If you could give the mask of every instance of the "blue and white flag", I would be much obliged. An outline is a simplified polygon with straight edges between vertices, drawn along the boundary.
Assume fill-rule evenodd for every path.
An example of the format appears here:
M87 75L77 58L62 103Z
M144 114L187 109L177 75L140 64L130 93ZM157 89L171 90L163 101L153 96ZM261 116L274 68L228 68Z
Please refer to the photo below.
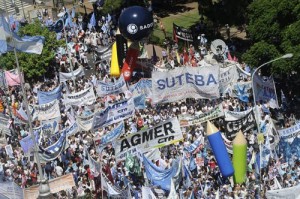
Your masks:
M143 94L138 96L133 98L134 102L135 109L144 109L146 108L145 99L146 101L146 96Z
M96 26L96 22L95 13L93 13L90 19L90 22L89 22L92 27L95 27Z
M60 100L61 98L61 96L62 86L59 86L57 87L51 91L46 92L44 91L38 91L37 93L38 101L39 105L46 104L55 100L55 99Z
M9 51L13 51L14 46L18 51L19 51L27 53L40 54L42 53L44 42L44 37L40 36L25 36L21 38L14 32L13 31L11 35L9 24L4 15L5 14L0 14L0 33L1 31L0 38L0 55Z
M143 156L143 162L146 174L148 179L152 185L159 186L163 189L169 191L170 191L171 187L170 188L171 183L171 179L176 175L181 168L181 161L177 160L174 161L172 167L169 169L165 170L158 167L149 160Z
M125 132L124 122L122 122L117 126L113 129L113 130L106 134L102 136L101 136L99 144L100 144L100 148L102 146L104 146L113 141L116 139ZM98 140L98 138L94 138L94 140Z
M242 101L248 103L249 101L249 95L247 91L249 90L245 87L247 86L245 84L242 88L238 83L237 85L237 89L238 87L237 94L238 98Z
M34 147L34 143L31 137L31 135L28 135L28 136L20 140L19 142L24 153L26 154L30 152L31 152L31 151ZM36 139L36 143L39 143L40 132L41 131L38 130L34 131L34 134Z

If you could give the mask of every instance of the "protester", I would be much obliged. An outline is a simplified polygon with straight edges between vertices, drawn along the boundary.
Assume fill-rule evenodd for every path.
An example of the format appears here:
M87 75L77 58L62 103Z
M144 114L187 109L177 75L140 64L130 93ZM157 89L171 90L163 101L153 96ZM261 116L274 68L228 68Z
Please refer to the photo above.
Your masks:
M143 163L141 155L132 156L128 152L125 159L119 160L113 143L105 141L118 126L118 123L94 129L78 123L82 120L92 121L94 114L106 108L112 104L120 103L130 99L134 95L135 89L127 89L116 94L110 93L104 96L100 95L97 86L101 82L113 84L119 81L109 75L109 59L95 67L95 74L84 75L84 69L91 69L89 55L99 46L105 48L115 40L115 24L111 21L110 16L103 16L99 22L101 28L92 27L83 30L79 23L71 27L66 27L64 34L68 35L69 50L61 48L55 55L55 70L51 71L51 78L41 82L34 82L25 86L29 103L29 110L33 111L32 115L34 131L38 131L39 127L50 124L50 130L45 127L38 138L38 142L40 150L46 151L48 146L53 146L59 143L65 129L69 129L66 141L66 146L62 152L51 161L45 159L42 163L43 174L39 173L37 165L32 155L20 143L31 134L27 123L28 119L20 86L8 86L7 97L9 103L5 100L1 100L3 117L12 117L8 127L11 133L6 135L7 145L11 145L13 152L11 158L4 145L0 150L0 173L5 181L12 181L23 188L27 188L38 183L38 176L42 175L49 180L71 173L74 179L76 186L71 189L55 193L57 198L89 196L96 198L109 195L108 185L123 198L131 197L135 199L142 198L142 191L145 186L150 187L147 193L151 192L158 198L167 198L171 191L164 189L160 186L153 186L145 173L146 167ZM284 129L298 124L298 118L294 110L285 111L282 107L277 109L271 108L269 103L261 101L257 105L260 123L250 126L244 133L248 143L247 160L247 180L241 184L234 184L233 179L222 177L216 160L206 138L205 121L192 125L181 125L183 139L179 142L160 148L150 161L161 170L173 169L181 158L182 167L186 172L176 184L178 192L181 198L259 198L264 196L268 190L273 190L296 186L300 184L299 150L283 147L287 142L280 141L277 147L270 144L269 136L265 135L269 143L263 144L268 150L259 149L259 136L258 131L268 135L269 129L275 129L276 133L271 132L270 136L275 139L277 133L276 129ZM137 132L155 127L159 124L173 118L194 118L209 115L219 107L226 112L232 112L238 114L242 112L251 112L255 105L249 92L243 93L238 89L228 87L221 93L221 97L217 99L195 99L189 98L168 103L156 104L152 103L151 95L147 96L144 108L136 109L130 117L124 119L124 132L120 137L124 137ZM179 55L176 44L170 44L170 48L163 49L161 59L155 59L153 70L171 70L178 67L186 66L199 67L217 62L212 58L210 50L206 45L207 40L201 35L201 46L199 50L192 45ZM59 99L57 103L59 116L48 120L38 120L44 115L35 113L40 105L54 102L40 96L41 92L50 93L59 93L61 88L61 96L57 95L54 99ZM228 152L232 151L230 136L226 124L225 116L213 118L212 121L222 133ZM251 80L249 73L251 69L244 63L240 64L225 57L225 61L236 64L239 72L237 83L248 85ZM80 92L89 93L90 98L83 98L82 103L67 103L66 100L69 95L71 100ZM269 153L264 155L269 158L258 162L257 155L260 150ZM44 23L47 27L51 25L52 20L48 18ZM131 81L128 86L134 86L140 81ZM70 75L72 73L77 77L74 81ZM74 124L78 125L74 131L71 130ZM170 68L166 67L167 63L171 64ZM273 119L278 119L278 125Z

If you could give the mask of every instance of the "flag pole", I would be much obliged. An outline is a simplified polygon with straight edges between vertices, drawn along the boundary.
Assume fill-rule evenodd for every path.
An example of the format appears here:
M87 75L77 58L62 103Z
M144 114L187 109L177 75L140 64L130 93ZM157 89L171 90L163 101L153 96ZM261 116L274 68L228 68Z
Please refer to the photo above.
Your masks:
M38 147L36 141L35 134L34 136L33 130L31 114L29 110L27 97L25 92L23 75L21 75L20 70L21 72L20 68L17 54L16 49L16 45L14 37L13 39L13 34L11 28L9 27L10 34L11 40L12 38L14 52L15 60L17 68L17 70L20 74L20 81L22 93L23 100L26 108L26 110L28 117L29 130L31 135L31 139L33 140L34 146L34 154L36 161L40 178L39 191L39 198L49 198L51 195L49 184L47 179L44 179L44 177L41 165L38 151ZM4 3L6 14L8 14L6 0L4 0Z

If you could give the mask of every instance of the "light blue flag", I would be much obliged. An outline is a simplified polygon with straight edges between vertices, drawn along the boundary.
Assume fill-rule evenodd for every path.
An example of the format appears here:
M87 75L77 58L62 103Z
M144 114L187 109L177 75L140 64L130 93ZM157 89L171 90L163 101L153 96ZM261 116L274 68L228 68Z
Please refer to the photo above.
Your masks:
M180 161L177 160L175 161L170 169L165 170L155 165L144 156L143 157L143 162L146 174L149 181L150 182L154 185L157 186L159 186L164 190L170 191L171 187L170 188L171 183L171 179L178 173L178 169L180 169Z
M9 24L4 15L5 14L0 14L0 54L5 53L8 51L12 51L14 46L15 46L16 50L23 52L37 54L41 54L43 49L44 37L40 36L25 36L21 38L15 33L13 31L11 34Z
M102 136L100 141L100 145L99 147L103 146L111 142L116 139L122 134L123 134L125 129L124 128L124 122L122 122L110 132Z
M40 91L37 92L38 101L39 105L45 104L53 101L56 99L59 100L61 99L61 95L62 87L60 86L56 87L58 88L53 89L53 90L48 92Z
M145 103L146 97L145 95L140 95L136 97L134 97L134 103L135 109L145 109L146 107Z
M201 143L201 138L199 138L196 140L189 146L184 147L184 151L185 150L190 153L192 153L198 148Z
M90 25L93 27L97 26L96 25L96 21L95 14L93 13L90 19Z

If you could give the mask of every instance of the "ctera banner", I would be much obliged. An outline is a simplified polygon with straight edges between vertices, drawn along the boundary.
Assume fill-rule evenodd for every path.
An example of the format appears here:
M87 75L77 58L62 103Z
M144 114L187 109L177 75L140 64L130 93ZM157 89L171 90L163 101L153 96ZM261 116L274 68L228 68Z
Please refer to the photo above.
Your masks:
M209 120L211 120L224 116L224 113L222 104L220 104L214 108L210 111L202 114L193 116L194 115L179 115L178 117L180 122L180 126L182 127L194 125L203 123Z
M122 74L121 77L114 83L107 83L100 81L98 81L98 84L96 89L98 96L103 97L110 94L117 94L121 92L123 92L127 90L126 83Z
M180 67L170 71L164 72L152 71L152 81L153 99L154 103L161 103L172 102L188 98L192 98L199 99L199 98L206 99L214 99L220 97L219 88L219 66L215 65L214 66L194 67Z
M188 41L193 42L193 36L192 31L191 29L187 29L177 25L174 22L173 25L173 29L174 37L181 39L185 41Z
M226 121L226 116L225 119L223 122L225 130L226 137L231 140L233 140L235 137L236 133L240 130L243 132L247 131L255 127L256 125L256 121L255 119L253 110L251 110L248 114L238 119L234 120Z
M160 148L180 141L184 138L183 137L180 127L179 122L177 118L174 118L158 124L152 128L140 131L136 133L131 134L121 139L117 139L114 144L115 152L117 159L123 159L126 155L127 152L138 151L141 153L144 153L156 148Z

